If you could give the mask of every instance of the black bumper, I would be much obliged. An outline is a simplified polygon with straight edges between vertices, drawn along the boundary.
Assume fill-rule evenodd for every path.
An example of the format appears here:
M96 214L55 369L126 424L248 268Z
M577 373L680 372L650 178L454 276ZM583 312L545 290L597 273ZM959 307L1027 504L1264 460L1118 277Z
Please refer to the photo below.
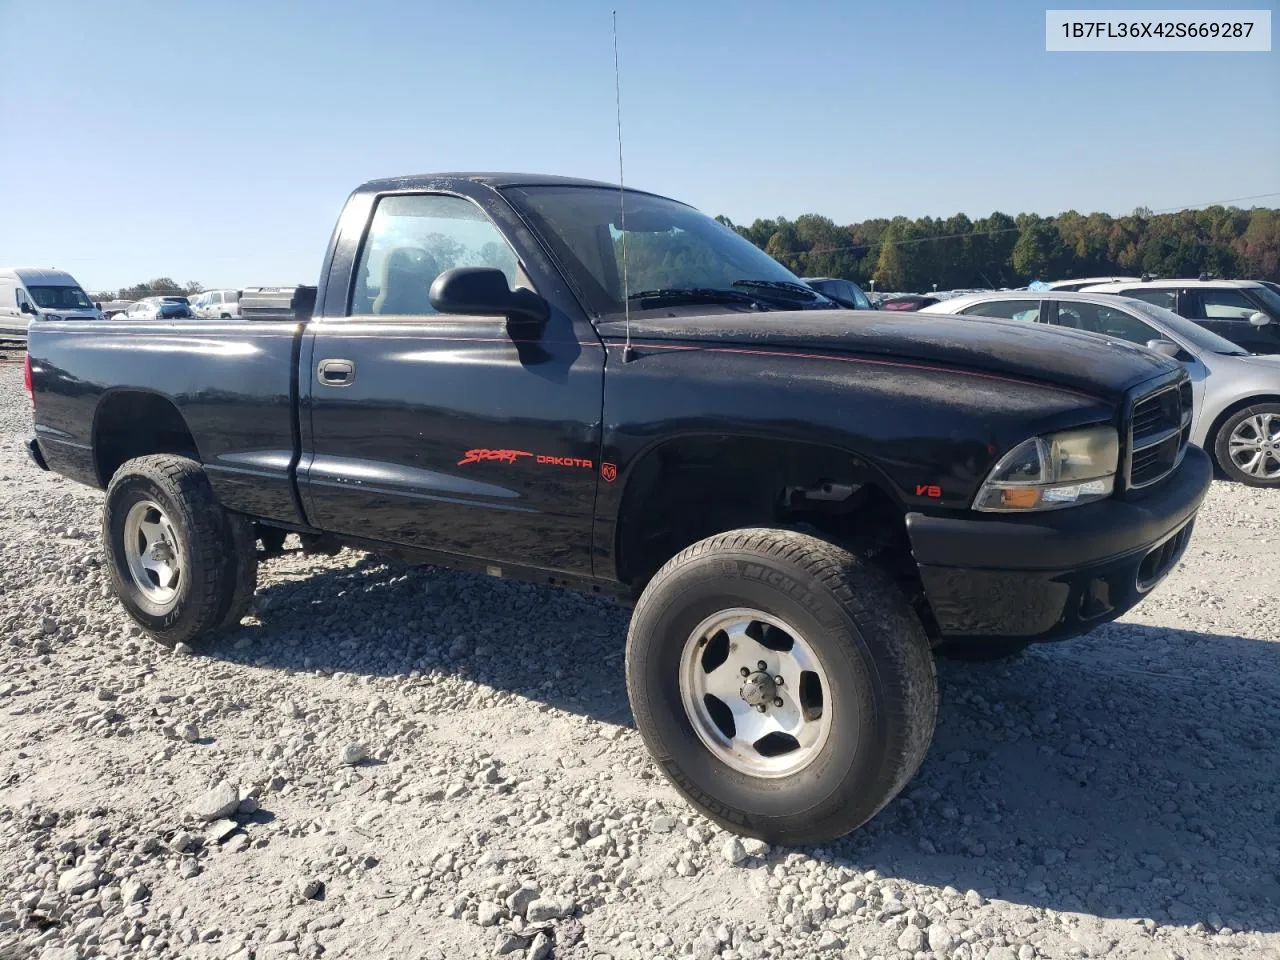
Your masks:
M49 469L39 445L38 441L35 436L28 436L25 441L25 445L30 458L35 465L42 470L47 470Z
M987 636L1041 641L1062 639L1082 633L1127 612L1175 566L1189 540L1194 519L1213 474L1209 457L1197 447L1188 447L1182 463L1170 477L1139 499L1111 499L1087 506L1025 516L995 515L949 518L908 513L907 526L925 592L943 637Z

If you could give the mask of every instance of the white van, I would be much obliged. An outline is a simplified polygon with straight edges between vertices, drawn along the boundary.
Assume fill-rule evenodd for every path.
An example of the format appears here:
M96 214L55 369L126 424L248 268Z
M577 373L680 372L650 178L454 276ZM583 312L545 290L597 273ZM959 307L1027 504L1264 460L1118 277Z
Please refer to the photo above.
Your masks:
M192 299L192 308L196 316L207 319L236 319L240 318L240 290L220 290L206 291Z
M63 271L39 268L16 267L12 268L0 268L0 338L25 339L30 321L37 318L52 320L89 319L99 320L103 318L101 312L71 275Z

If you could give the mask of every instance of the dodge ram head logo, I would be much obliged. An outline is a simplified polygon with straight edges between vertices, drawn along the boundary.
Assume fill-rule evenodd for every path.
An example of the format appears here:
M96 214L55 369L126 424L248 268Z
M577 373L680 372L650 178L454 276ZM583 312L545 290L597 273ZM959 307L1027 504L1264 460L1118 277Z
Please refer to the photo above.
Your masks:
M617 468L616 464L609 462L601 463L601 476L606 482L611 483L615 481L617 477Z

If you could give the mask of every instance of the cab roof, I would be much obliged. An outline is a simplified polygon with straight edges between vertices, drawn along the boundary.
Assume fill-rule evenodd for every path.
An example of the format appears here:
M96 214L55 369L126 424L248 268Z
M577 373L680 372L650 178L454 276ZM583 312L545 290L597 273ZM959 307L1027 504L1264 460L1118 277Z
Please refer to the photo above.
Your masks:
M67 272L51 268L25 267L0 268L0 276L9 279L15 279L26 285L49 286L79 286L76 280Z
M602 188L618 190L617 184L580 178L553 175L506 172L442 172L377 179L366 182L356 189L355 193L376 193L420 189L427 190L432 189L455 190L465 184L475 184L495 189L528 186L565 186ZM649 193L656 196L660 195L628 187L627 193Z

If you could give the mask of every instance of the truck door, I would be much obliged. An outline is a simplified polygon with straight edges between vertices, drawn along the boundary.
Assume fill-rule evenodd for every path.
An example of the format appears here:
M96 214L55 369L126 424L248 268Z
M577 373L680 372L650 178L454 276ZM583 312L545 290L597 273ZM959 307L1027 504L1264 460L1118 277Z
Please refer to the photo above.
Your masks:
M301 358L303 452L298 477L310 521L327 532L586 576L591 571L590 541L600 445L604 352L596 333L575 303L570 313L552 302L551 317L542 332L510 328L505 318L445 316L433 310L427 294L436 275L458 265L502 268L512 286L563 288L563 280L547 276L545 259L529 270L477 200L445 193L398 193L380 197L353 259L345 317L328 308L311 323Z

